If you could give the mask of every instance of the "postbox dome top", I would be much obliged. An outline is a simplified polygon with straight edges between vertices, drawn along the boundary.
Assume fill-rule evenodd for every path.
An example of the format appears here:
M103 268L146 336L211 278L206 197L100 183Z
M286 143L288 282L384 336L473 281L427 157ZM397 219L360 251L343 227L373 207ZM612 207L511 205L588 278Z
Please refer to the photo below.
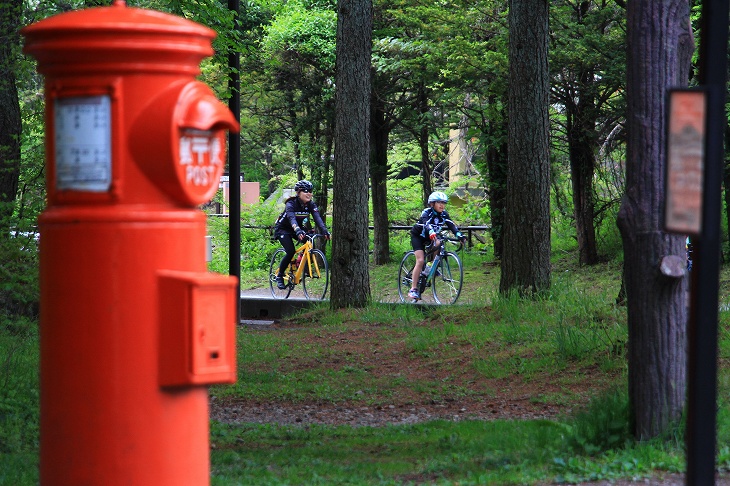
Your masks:
M129 30L166 32L173 31L184 34L199 35L211 38L215 37L215 32L204 26L184 18L162 12L146 9L131 7L127 7L125 0L115 0L111 6L95 7L67 12L49 17L26 27L25 32L29 33L44 30L80 30L97 32L110 30L115 31L125 31Z
M63 72L93 72L166 71L178 73L198 74L200 60L213 54L211 43L217 34L212 29L184 18L157 11L126 6L125 0L115 0L112 6L91 8L58 14L25 27L21 32L26 39L24 51L39 60L38 70L44 74Z

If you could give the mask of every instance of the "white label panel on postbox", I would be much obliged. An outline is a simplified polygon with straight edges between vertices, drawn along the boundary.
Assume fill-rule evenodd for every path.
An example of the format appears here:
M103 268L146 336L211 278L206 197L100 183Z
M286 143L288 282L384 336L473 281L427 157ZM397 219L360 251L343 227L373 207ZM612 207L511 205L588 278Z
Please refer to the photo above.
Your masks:
M72 190L92 192L105 192L109 190L112 176L111 147L111 101L109 95L61 98L55 99L55 140L56 190Z

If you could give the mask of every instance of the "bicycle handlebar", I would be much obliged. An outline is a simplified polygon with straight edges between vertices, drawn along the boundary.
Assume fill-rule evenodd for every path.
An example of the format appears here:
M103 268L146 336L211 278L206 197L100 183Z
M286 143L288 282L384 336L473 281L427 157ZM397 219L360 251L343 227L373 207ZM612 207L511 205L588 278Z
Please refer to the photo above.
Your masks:
M316 233L305 233L306 238L313 242L317 238L325 238L329 235L320 234ZM331 234L330 237L331 239Z
M463 238L459 238L450 236L446 232L443 231L437 234L437 236L440 241L444 241L451 242L457 244L458 242L458 248L456 248L456 251L460 251L463 246ZM439 245L439 247L434 247L432 242L428 247L430 249L429 253L435 252L444 247L444 245Z

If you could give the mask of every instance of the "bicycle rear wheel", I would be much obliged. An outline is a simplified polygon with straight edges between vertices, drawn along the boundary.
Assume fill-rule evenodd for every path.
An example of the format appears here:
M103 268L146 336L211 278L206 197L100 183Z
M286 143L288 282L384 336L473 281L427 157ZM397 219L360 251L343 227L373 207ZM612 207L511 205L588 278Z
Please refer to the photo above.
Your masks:
M433 278L432 283L434 298L438 304L451 304L455 303L459 296L462 288L463 280L463 269L461 261L455 253L451 252L447 252L440 260L436 275Z
M270 265L269 283L272 296L278 299L285 299L289 297L294 287L291 277L293 276L289 273L285 273L284 277L284 281L286 285L285 289L280 289L277 287L276 278L280 264L286 253L281 247L275 251L272 257Z
M323 252L317 248L310 251L310 257L312 264L312 269L308 268L308 263L303 263L305 266L302 282L305 295L307 299L320 300L324 299L328 288L328 262Z

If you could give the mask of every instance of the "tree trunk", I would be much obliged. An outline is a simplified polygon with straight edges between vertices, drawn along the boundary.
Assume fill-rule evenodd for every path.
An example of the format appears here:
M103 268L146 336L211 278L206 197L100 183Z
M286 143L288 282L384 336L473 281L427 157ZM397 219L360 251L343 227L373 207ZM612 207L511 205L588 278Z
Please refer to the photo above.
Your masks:
M661 258L670 255L684 256L684 236L664 234L662 226L665 186L663 166L666 159L666 88L686 85L693 46L688 4L685 0L636 0L627 3L627 130L626 191L617 221L623 240L629 338L628 344L629 398L635 437L641 440L658 436L682 415L686 389L687 339L686 278L672 279L662 276L658 268Z
M291 136L293 144L294 158L294 163L297 174L297 179L301 180L305 178L301 162L301 143L299 131L300 129L299 125L300 123L296 108L296 103L293 94L290 92L286 92L286 103L289 116L289 122L291 125Z
M429 195L433 192L434 188L432 183L433 171L433 166L431 158L431 154L429 148L429 131L427 126L422 126L420 130L418 141L420 150L422 166L422 173L424 205L426 205Z
M329 203L330 190L329 183L331 171L331 165L333 153L334 122L330 120L326 140L326 147L323 166L323 179L320 187L322 188L322 201L326 208L328 207Z
M725 197L725 216L727 225L728 237L728 241L730 241L730 154L725 150L725 160L723 166L722 177L723 193ZM725 126L725 147L730 147L730 123ZM721 251L722 259L723 263L725 260L725 253ZM728 255L730 255L730 248L728 248Z
M494 135L496 134L487 135L487 139L504 140L503 142L488 146L486 154L486 160L489 173L487 186L491 218L491 227L490 232L494 247L494 258L499 261L502 257L503 251L503 242L505 203L506 194L508 163L506 138ZM497 130L497 127L491 127L492 130Z
M387 154L390 126L386 118L382 100L373 94L371 104L371 159L370 170L372 197L374 236L374 245L373 260L375 265L382 265L390 262L389 236L389 226L387 204L387 186L388 164Z
M429 113L428 100L428 96L425 86L420 84L418 90L417 100L420 122L420 127L418 131L418 142L420 150L422 166L423 196L423 203L425 206L429 196L433 190L432 181L432 171L431 156L429 148L429 134L428 117Z
M0 37L5 41L0 47L0 108L0 165L0 234L0 238L8 237L11 224L11 218L18 189L20 169L21 148L20 150L22 125L15 73L19 44L18 31L22 8L22 2L18 0L2 0L0 4Z
M595 210L595 200L593 190L593 182L595 171L595 151L597 147L596 120L596 112L594 98L591 94L590 85L594 78L592 70L584 70L579 77L579 84L576 88L578 95L578 102L574 104L567 104L567 110L568 128L567 132L573 194L573 201L580 265L592 265L598 263L598 256L594 224Z
M321 167L313 163L312 171L315 184L315 188L318 188L318 192L314 196L320 210L322 218L326 223L329 201L329 186L328 182L330 179L330 162L333 146L333 123L329 116L324 121L325 125L321 136L323 147L323 152L321 155Z
M514 289L524 294L546 290L550 285L550 184L548 95L549 91L548 53L548 0L510 0L509 13L509 84L508 107L509 124L508 151L508 173L503 254L501 266L500 292L505 294Z
M370 303L370 288L368 268L369 245L368 224L368 188L370 153L369 128L370 121L372 6L371 0L339 0L338 5L336 59L336 106L333 211L332 280L330 303L332 308L362 307Z

